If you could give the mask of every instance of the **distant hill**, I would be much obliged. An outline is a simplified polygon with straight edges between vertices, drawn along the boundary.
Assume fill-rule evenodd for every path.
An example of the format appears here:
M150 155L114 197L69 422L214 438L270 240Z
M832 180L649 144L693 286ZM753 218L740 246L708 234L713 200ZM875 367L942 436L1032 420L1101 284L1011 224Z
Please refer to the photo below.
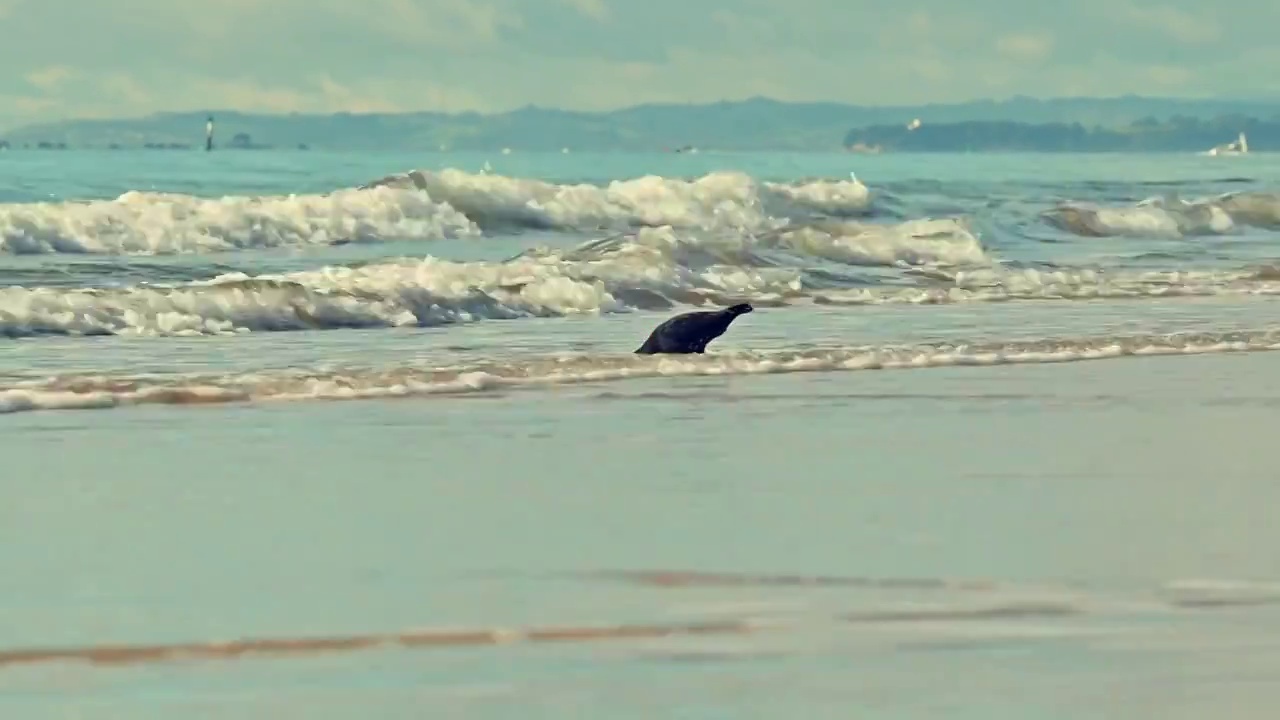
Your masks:
M1267 101L1193 100L1130 97L986 100L958 104L891 107L858 106L833 103L788 103L762 98L697 105L647 104L606 112L578 112L532 107L497 114L443 113L284 115L255 114L224 110L157 114L140 118L104 120L71 120L20 127L0 135L12 147L107 147L202 147L206 115L216 117L218 145L225 148L234 136L241 135L240 144L249 148L264 147L369 150L496 150L507 146L515 150L658 150L692 146L709 150L839 150L851 127L902 127L917 117L927 125L981 121L1081 124L1086 127L1124 127L1147 116L1162 119L1177 116L1205 119L1223 115L1243 115L1270 120L1280 118L1280 99Z

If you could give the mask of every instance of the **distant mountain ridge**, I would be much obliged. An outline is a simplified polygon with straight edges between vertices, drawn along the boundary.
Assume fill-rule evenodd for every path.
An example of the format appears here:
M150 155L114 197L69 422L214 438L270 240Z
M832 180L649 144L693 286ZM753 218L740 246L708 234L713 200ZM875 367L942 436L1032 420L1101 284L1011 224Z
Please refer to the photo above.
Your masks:
M64 144L69 147L202 146L205 120L210 113L216 118L218 144L223 147L238 133L248 137L254 147L298 147L341 150L497 150L505 147L529 151L588 150L650 151L690 146L710 150L839 150L852 127L903 125L916 118L930 124L988 121L1080 124L1087 127L1123 127L1145 118L1243 116L1280 121L1280 100L1204 100L1126 96L1112 98L1009 99L912 106L861 106L827 102L793 103L761 98L700 104L646 104L605 112L568 111L530 106L503 113L262 114L213 109L194 112L159 113L145 117L103 120L70 120L30 125L0 134L13 147Z

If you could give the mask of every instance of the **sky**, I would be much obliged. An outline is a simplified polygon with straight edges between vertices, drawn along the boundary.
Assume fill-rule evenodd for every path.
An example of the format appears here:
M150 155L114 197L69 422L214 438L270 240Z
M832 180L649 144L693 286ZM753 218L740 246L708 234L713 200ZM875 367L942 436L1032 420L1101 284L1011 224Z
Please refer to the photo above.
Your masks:
M1280 1L1244 0L1077 0L1067 3L1038 0L917 0L909 2L846 0L0 0L0 126L67 118L142 116L154 112L212 108L275 112L500 111L530 104L596 111L647 102L703 102L763 95L783 100L824 100L873 105L960 101L985 97L1143 94L1192 97L1280 97L1280 47L1273 30L1280 25Z

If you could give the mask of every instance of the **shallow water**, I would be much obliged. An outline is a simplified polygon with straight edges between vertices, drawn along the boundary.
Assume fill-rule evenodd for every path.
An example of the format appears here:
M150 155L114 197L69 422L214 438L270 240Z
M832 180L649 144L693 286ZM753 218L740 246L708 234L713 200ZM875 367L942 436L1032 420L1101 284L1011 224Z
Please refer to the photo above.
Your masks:
M1274 199L1280 166L1272 157L549 156L377 158L300 153L8 153L0 157L0 275L0 400L6 500L0 508L0 560L12 589L0 602L0 707L19 717L418 717L424 712L471 717L1135 717L1265 717L1280 694L1277 538L1270 442L1277 354ZM747 299L757 306L700 357L637 357L630 353L658 321L679 311ZM432 173L399 189L345 190L414 166ZM1186 203L1136 204L1174 190Z

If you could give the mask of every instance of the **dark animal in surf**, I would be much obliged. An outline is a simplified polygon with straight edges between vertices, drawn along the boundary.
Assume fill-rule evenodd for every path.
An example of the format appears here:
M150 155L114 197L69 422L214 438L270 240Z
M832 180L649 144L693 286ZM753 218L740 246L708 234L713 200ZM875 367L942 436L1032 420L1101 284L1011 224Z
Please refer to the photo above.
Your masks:
M701 311L685 313L669 319L654 329L642 346L634 352L638 354L703 354L709 343L723 334L737 317L753 311L751 304L742 303L717 311Z

